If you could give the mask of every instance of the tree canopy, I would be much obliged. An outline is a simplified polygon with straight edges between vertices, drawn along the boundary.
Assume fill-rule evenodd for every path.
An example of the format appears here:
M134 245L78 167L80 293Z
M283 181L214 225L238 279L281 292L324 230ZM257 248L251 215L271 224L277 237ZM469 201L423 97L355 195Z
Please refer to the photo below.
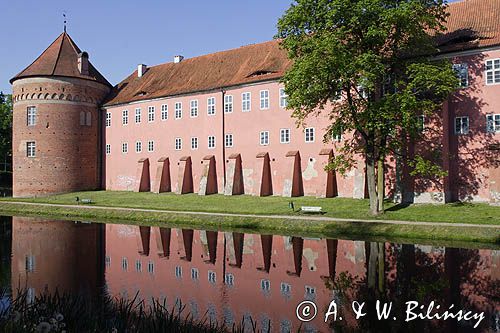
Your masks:
M11 95L5 95L0 91L0 158L3 160L4 157L11 154L12 136L12 99Z
M384 161L388 155L397 153L409 138L415 138L422 134L420 115L430 115L440 109L442 103L457 86L458 82L450 62L432 60L430 56L436 53L433 36L443 32L446 18L446 3L442 0L296 0L279 21L277 36L293 61L293 65L283 78L290 108L299 125L304 123L309 116L321 113L327 113L331 123L324 141L331 141L332 136L344 133L344 140L330 167L344 174L355 165L359 155L364 157L371 211L375 214L383 211L384 187ZM422 156L414 156L410 160L416 172L441 172L440 167Z

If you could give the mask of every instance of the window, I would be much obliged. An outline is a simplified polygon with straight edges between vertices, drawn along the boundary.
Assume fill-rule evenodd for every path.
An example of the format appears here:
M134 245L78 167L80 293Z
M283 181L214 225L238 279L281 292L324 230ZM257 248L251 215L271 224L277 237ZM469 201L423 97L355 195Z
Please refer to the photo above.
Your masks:
M246 93L242 93L242 111L245 112L249 112L251 109L251 93L249 92L244 92Z
M25 257L25 266L26 272L33 272L35 268L35 257L31 255Z
M182 267L180 266L176 266L175 269L175 274L176 278L182 278Z
M111 146L110 144L106 144L106 154L109 155L110 155L111 151Z
M281 282L280 291L281 289L281 294L284 296L290 296L291 292L291 285L287 283L283 282Z
M305 285L305 290L305 296L304 294L305 299L310 300L314 300L314 299L316 296L316 289L314 287Z
M469 85L468 72L468 64L464 63L459 63L461 64L453 64L453 70L455 71L456 75L459 80L459 86L462 88L468 87Z
M122 143L122 153L128 153L128 143Z
M261 90L260 93L260 109L262 110L269 109L269 90Z
M314 142L315 140L315 129L313 128L306 128L305 131L305 142Z
M269 131L263 131L261 132L260 133L260 145L269 145Z
M199 276L199 270L195 268L192 268L191 271L191 276L192 280L198 280Z
M85 112L83 111L81 112L80 113L80 125L83 126L85 125Z
M85 123L86 126L91 126L92 123L91 118L91 112L87 112L86 114Z
M138 273L142 272L142 262L140 260L136 260L136 266L135 264L136 272L140 272Z
M417 130L420 132L424 132L425 130L425 115L419 115L417 118Z
M148 152L154 152L154 142L155 141L152 140L148 141Z
M487 122L487 132L490 133L496 133L500 132L500 114L491 114L486 116Z
M198 138L196 137L192 137L191 140L191 149L194 150L198 149Z
M166 121L168 118L168 105L164 104L161 107L161 119L162 121Z
M190 103L190 116L193 118L198 116L198 100L191 100Z
M208 149L214 149L215 147L215 136L209 136L208 139Z
M141 110L140 108L136 108L135 111L135 123L141 123Z
M37 115L37 110L35 106L31 106L27 108L27 126L34 126L36 125Z
M500 82L500 59L494 59L486 61L486 71L485 69L486 77L486 84L488 85L495 84L499 84Z
M456 117L455 120L455 134L464 135L468 134L469 130L469 117L467 116L463 116L461 117Z
M212 271L209 270L208 273L208 280L211 284L215 284L216 282L216 273Z
M149 106L148 109L148 122L153 122L155 119L155 107L153 106Z
M280 132L280 143L284 144L289 143L290 143L290 129L281 129Z
M207 99L207 114L210 115L215 115L216 111L216 106L215 97L211 97Z
M27 157L35 157L36 155L36 143L34 141L30 141L26 143L27 151Z
M105 263L106 267L110 267L111 263L111 258L110 256L106 256L105 259Z
M225 274L224 281L226 285L233 286L234 284L234 275L230 273L226 273L228 274Z
M142 142L138 141L136 143L136 153L138 153L142 152Z
M148 263L148 273L153 274L154 274L154 262L150 260Z
M125 257L123 257L122 260L122 270L127 271L128 269L128 259Z
M288 105L288 96L285 92L285 90L284 88L280 88L279 92L280 102L280 107L282 108L286 108Z
M233 147L233 135L231 134L226 134L225 137L225 147L229 148L232 147Z
M261 282L261 290L264 291L270 291L270 281L266 279L262 279Z
M182 103L180 102L176 102L175 105L175 119L181 119L182 117Z
M175 138L175 150L181 150L182 148L182 139L180 138Z
M128 123L128 110L123 110L122 113L122 125L127 125Z
M107 112L106 115L106 127L110 127L111 125L111 120L112 116L110 112Z
M231 95L225 95L224 100L224 112L227 113L232 113L233 111L233 96Z

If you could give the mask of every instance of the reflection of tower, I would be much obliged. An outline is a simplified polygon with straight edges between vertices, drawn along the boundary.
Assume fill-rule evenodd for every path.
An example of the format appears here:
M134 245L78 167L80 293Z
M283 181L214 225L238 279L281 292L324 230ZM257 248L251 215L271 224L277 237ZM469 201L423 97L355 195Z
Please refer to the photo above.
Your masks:
M34 295L46 290L53 292L56 288L60 291L76 293L83 290L94 295L98 294L104 282L104 229L104 224L92 224L61 221L48 221L29 218L14 217L12 225L13 234L12 261L12 290L27 288L29 295Z
M109 92L111 85L92 65L86 52L82 52L65 31L29 66L11 80L13 88L13 196L33 196L43 194L95 189L100 187L100 142L100 116L98 106Z

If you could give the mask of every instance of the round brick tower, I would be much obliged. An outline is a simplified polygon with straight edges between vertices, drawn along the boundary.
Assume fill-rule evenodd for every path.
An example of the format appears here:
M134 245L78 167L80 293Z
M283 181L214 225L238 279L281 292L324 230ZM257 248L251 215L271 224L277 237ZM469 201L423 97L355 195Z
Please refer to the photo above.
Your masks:
M87 53L81 51L65 31L29 66L10 81L13 87L13 197L34 196L83 190L93 190L100 187L100 162L101 150L100 145L101 121L99 106L110 91L111 85L89 62Z

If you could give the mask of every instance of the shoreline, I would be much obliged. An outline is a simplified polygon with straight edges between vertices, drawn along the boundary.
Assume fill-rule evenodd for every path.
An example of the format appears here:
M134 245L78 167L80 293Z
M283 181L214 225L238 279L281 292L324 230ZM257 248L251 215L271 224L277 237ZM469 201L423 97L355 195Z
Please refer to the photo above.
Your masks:
M87 205L74 205L5 201L0 201L0 214L63 219L72 219L90 220L94 222L123 223L141 225L187 227L198 229L237 230L248 232L270 232L288 235L294 234L315 235L326 237L341 237L353 239L360 237L377 240L387 238L435 243L445 241L456 243L469 243L469 245L483 245L495 248L500 248L500 225L454 223L422 222L383 220L350 219L299 215L292 216L194 212Z

